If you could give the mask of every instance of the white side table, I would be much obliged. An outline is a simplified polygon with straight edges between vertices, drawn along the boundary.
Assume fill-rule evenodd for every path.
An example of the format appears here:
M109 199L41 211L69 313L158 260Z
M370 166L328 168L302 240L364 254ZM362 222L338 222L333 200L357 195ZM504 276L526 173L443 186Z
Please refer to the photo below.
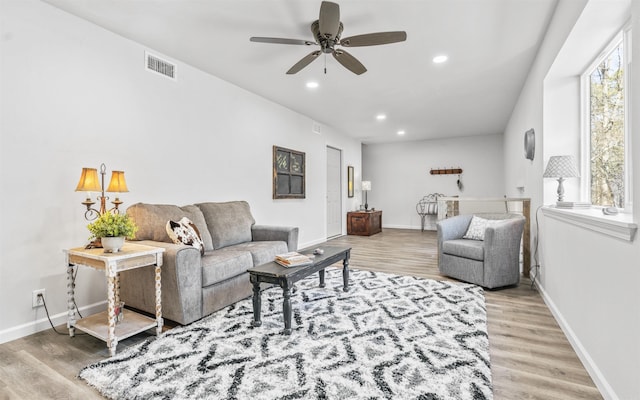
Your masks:
M104 249L100 248L91 249L79 248L64 250L67 268L68 310L68 323L69 335L73 337L77 328L106 342L111 356L115 355L118 340L126 338L156 326L156 334L159 335L162 331L163 322L161 306L161 272L163 248L134 244L127 242L118 253L104 253ZM153 319L130 310L124 310L123 320L116 324L115 306L120 303L119 292L119 272L148 266L155 266L156 310L156 318ZM107 310L76 321L76 310L74 296L74 266L85 266L100 270L104 270L107 282L108 305Z

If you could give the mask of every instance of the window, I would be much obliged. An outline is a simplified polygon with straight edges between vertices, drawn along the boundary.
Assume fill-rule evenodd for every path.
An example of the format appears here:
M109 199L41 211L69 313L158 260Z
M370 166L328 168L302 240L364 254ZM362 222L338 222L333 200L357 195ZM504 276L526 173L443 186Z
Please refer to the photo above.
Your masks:
M626 52L627 44L626 37L630 37L630 30L619 35L585 72L582 78L584 107L583 126L585 127L583 137L583 186L586 190L584 194L595 205L628 208L630 204L630 190L628 146L627 118L625 112L628 108L628 73Z

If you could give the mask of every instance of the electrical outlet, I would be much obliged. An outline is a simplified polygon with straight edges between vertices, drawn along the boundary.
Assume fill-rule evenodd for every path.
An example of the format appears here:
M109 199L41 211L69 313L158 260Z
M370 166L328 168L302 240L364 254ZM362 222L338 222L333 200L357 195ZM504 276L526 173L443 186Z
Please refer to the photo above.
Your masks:
M32 308L35 308L43 306L44 304L45 289L37 289L39 290L34 290L32 293Z

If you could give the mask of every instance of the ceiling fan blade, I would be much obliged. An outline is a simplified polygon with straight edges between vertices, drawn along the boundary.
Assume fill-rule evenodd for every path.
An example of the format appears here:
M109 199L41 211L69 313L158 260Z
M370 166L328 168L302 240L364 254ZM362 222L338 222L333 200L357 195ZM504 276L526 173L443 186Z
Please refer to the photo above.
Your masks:
M323 37L327 37L331 39L335 39L338 34L340 27L340 12L339 5L336 3L326 1L322 1L321 5L319 17L319 29L320 33Z
M340 49L341 50L334 50L332 54L336 60L346 68L355 74L360 75L367 71L363 64L362 64L354 57L350 54L345 51Z
M321 51L317 50L316 50L303 58L290 68L286 73L287 74L294 74L298 72L304 68L316 59L321 53Z
M254 42L267 43L278 44L301 45L317 45L317 43L310 41L306 40L292 39L283 38L261 37L250 37L250 41Z
M407 37L406 32L402 31L392 31L390 32L381 32L352 36L341 40L340 45L347 47L352 47L367 46L388 44L405 41Z

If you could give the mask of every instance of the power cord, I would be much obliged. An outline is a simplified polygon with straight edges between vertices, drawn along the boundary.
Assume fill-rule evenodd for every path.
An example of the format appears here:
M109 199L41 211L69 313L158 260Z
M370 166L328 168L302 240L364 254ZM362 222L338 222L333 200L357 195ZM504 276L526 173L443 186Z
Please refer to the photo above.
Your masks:
M54 332L60 335L67 335L67 333L60 332L56 330L55 326L54 326L50 317L44 296L42 294L38 294L38 296L42 301L49 322ZM85 333L74 333L77 335L85 335ZM74 304L75 306L75 301Z
M45 298L42 294L43 293L38 293L37 297L41 300L46 312L47 318L54 332L60 335L67 335L67 333L60 332L56 330L55 326L53 324L49 313L48 310ZM84 318L83 317L80 312L74 298L74 306L80 318ZM72 285L75 285L75 280L78 269L77 271L77 267L72 276ZM86 333L80 333L76 332L75 335L86 335Z
M71 283L73 288L75 288L75 284L76 276L78 272L78 269L76 265L75 270L72 276L72 281ZM81 314L79 309L77 305L75 299L75 295L74 298L74 306L76 310L76 311L80 317L81 318L83 318L82 314Z
M539 212L543 206L539 206L537 209L535 214L536 226L535 248L534 253L534 264L531 272L532 276L530 276L531 282L531 290L536 286L536 279L539 274L539 270L540 266L538 258L539 236L539 220L538 218Z

